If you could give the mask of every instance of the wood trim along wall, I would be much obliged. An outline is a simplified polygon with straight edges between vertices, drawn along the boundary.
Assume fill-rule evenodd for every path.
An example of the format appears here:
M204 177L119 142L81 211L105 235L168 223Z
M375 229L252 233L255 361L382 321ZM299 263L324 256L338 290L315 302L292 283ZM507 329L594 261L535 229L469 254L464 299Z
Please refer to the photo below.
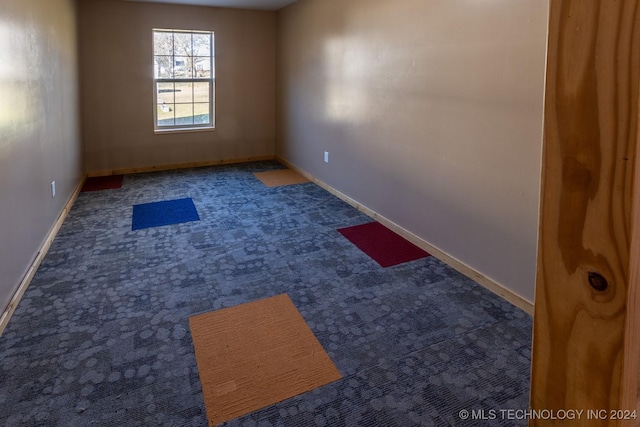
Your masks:
M625 325L626 335L623 358L625 362L623 375L621 408L636 408L638 418L635 423L629 422L628 426L640 426L640 333L634 333L640 323L640 286L637 286L640 281L640 233L637 229L640 225L640 189L638 183L640 183L640 168L636 164L634 180L636 186L634 193L632 211L632 238L630 250L630 257L631 261L629 277L629 283L637 285L628 288L627 302L628 312ZM640 144L640 120L638 120L638 140L637 144ZM640 105L640 94L638 98Z
M226 159L210 161L196 162L183 163L163 165L133 168L111 169L88 172L87 177L97 177L115 175L121 175L138 173L142 173L180 169L203 167L221 165L242 163L258 161L273 160L275 156L256 156L258 157L253 157L230 159Z
M2 334L21 299L31 282L37 270L48 251L59 230L76 200L85 181L89 177L108 176L113 175L139 173L170 170L240 163L256 161L273 160L275 156L262 156L256 157L198 162L135 168L97 171L87 173L80 182L65 205L58 218L47 235L33 261L19 285L12 298L0 317L0 335Z
M86 174L80 182L65 205L58 218L47 235L33 261L19 285L12 298L0 317L0 335L2 334L21 299L31 282L37 270L48 251L59 230L76 200L87 177L93 177L137 173L160 171L179 169L220 165L239 163L255 161L273 160L275 156L264 156L247 158L185 163L168 165L123 169L97 171Z
M479 272L461 261L438 248L392 221L344 194L279 156L275 156L275 159L290 168L298 172L310 180L329 192L400 235L454 269L475 281L487 289L528 313L532 315L534 310L533 303L529 301L488 277Z
M461 261L432 245L409 231L316 178L287 161L277 156L265 156L261 157L168 165L126 169L108 170L92 172L86 175L92 177L168 170L239 163L253 161L276 160L297 171L318 185L337 197L396 232L464 275L477 282L489 290L530 314L533 314L533 304L505 287L475 270ZM62 211L59 217L47 236L33 262L20 284L8 306L0 318L0 335L2 333L12 315L25 292L61 226L78 196L86 178L85 176L77 187Z
M0 317L0 336L3 333L10 319L31 282L40 265L47 253L52 243L75 202L86 179L86 176L84 176L74 190L74 191L64 206L57 219L47 234L34 259L7 306Z

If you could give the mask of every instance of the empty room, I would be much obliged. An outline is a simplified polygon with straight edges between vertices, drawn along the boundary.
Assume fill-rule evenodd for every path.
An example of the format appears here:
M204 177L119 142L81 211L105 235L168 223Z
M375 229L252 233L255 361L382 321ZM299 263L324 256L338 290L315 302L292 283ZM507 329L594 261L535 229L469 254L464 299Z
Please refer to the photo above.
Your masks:
M8 426L636 426L638 422L639 363L640 167L638 160L640 89L640 3L629 0L1 0L0 15L0 424Z

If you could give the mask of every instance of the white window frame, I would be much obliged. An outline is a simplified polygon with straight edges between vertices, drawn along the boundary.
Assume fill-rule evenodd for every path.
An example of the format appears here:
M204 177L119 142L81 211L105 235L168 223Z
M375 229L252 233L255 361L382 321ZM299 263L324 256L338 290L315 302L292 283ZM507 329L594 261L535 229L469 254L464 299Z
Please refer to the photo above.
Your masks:
M152 46L153 50L152 55L154 67L153 74L153 104L154 132L158 133L171 132L182 132L215 130L215 81L215 39L213 31L165 29L154 28L152 32ZM191 34L208 34L210 38L210 54L209 58L210 64L210 77L204 78L162 78L158 77L155 47L155 36L156 32ZM187 124L176 124L174 119L174 125L158 125L158 84L163 83L197 83L202 82L209 83L209 123ZM176 55L175 46L172 50L173 61L175 65L175 58L182 55ZM195 101L192 94L192 105Z

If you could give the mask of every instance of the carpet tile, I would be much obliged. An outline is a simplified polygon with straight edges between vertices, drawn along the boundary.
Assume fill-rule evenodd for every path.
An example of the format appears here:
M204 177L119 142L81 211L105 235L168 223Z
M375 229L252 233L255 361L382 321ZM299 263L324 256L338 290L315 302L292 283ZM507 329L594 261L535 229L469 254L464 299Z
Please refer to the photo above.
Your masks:
M81 192L0 340L0 426L207 426L207 420L188 318L194 315L287 293L342 375L343 379L228 422L226 426L471 426L483 423L457 417L461 409L525 409L528 403L532 318L432 256L383 269L334 230L371 221L367 216L312 183L266 188L252 173L285 168L277 162L263 162L127 175L119 191ZM202 220L131 231L133 205L191 197ZM526 421L493 420L491 426L526 426Z
M343 228L336 230L374 260L383 267L388 267L430 256L428 253L381 224L375 221L359 225Z
M88 177L85 181L81 189L82 192L98 191L107 190L117 189L121 188L123 181L123 175L110 175L112 176L92 177Z
M132 230L136 230L201 220L200 219L195 206L191 198L182 198L184 199L162 201L150 203L139 204L133 205L132 224Z

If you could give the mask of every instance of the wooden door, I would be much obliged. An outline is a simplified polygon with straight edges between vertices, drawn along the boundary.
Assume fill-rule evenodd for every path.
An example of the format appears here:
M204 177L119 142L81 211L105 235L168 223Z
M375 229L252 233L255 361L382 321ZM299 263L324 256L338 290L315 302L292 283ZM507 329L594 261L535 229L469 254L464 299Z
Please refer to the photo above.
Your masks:
M532 359L531 409L579 409L600 411L582 414L580 422L557 420L529 421L532 426L574 425L589 426L609 426L636 425L635 420L614 420L615 410L634 410L637 404L640 316L638 281L640 250L640 168L638 164L640 48L640 0L551 0L545 110L541 208Z

